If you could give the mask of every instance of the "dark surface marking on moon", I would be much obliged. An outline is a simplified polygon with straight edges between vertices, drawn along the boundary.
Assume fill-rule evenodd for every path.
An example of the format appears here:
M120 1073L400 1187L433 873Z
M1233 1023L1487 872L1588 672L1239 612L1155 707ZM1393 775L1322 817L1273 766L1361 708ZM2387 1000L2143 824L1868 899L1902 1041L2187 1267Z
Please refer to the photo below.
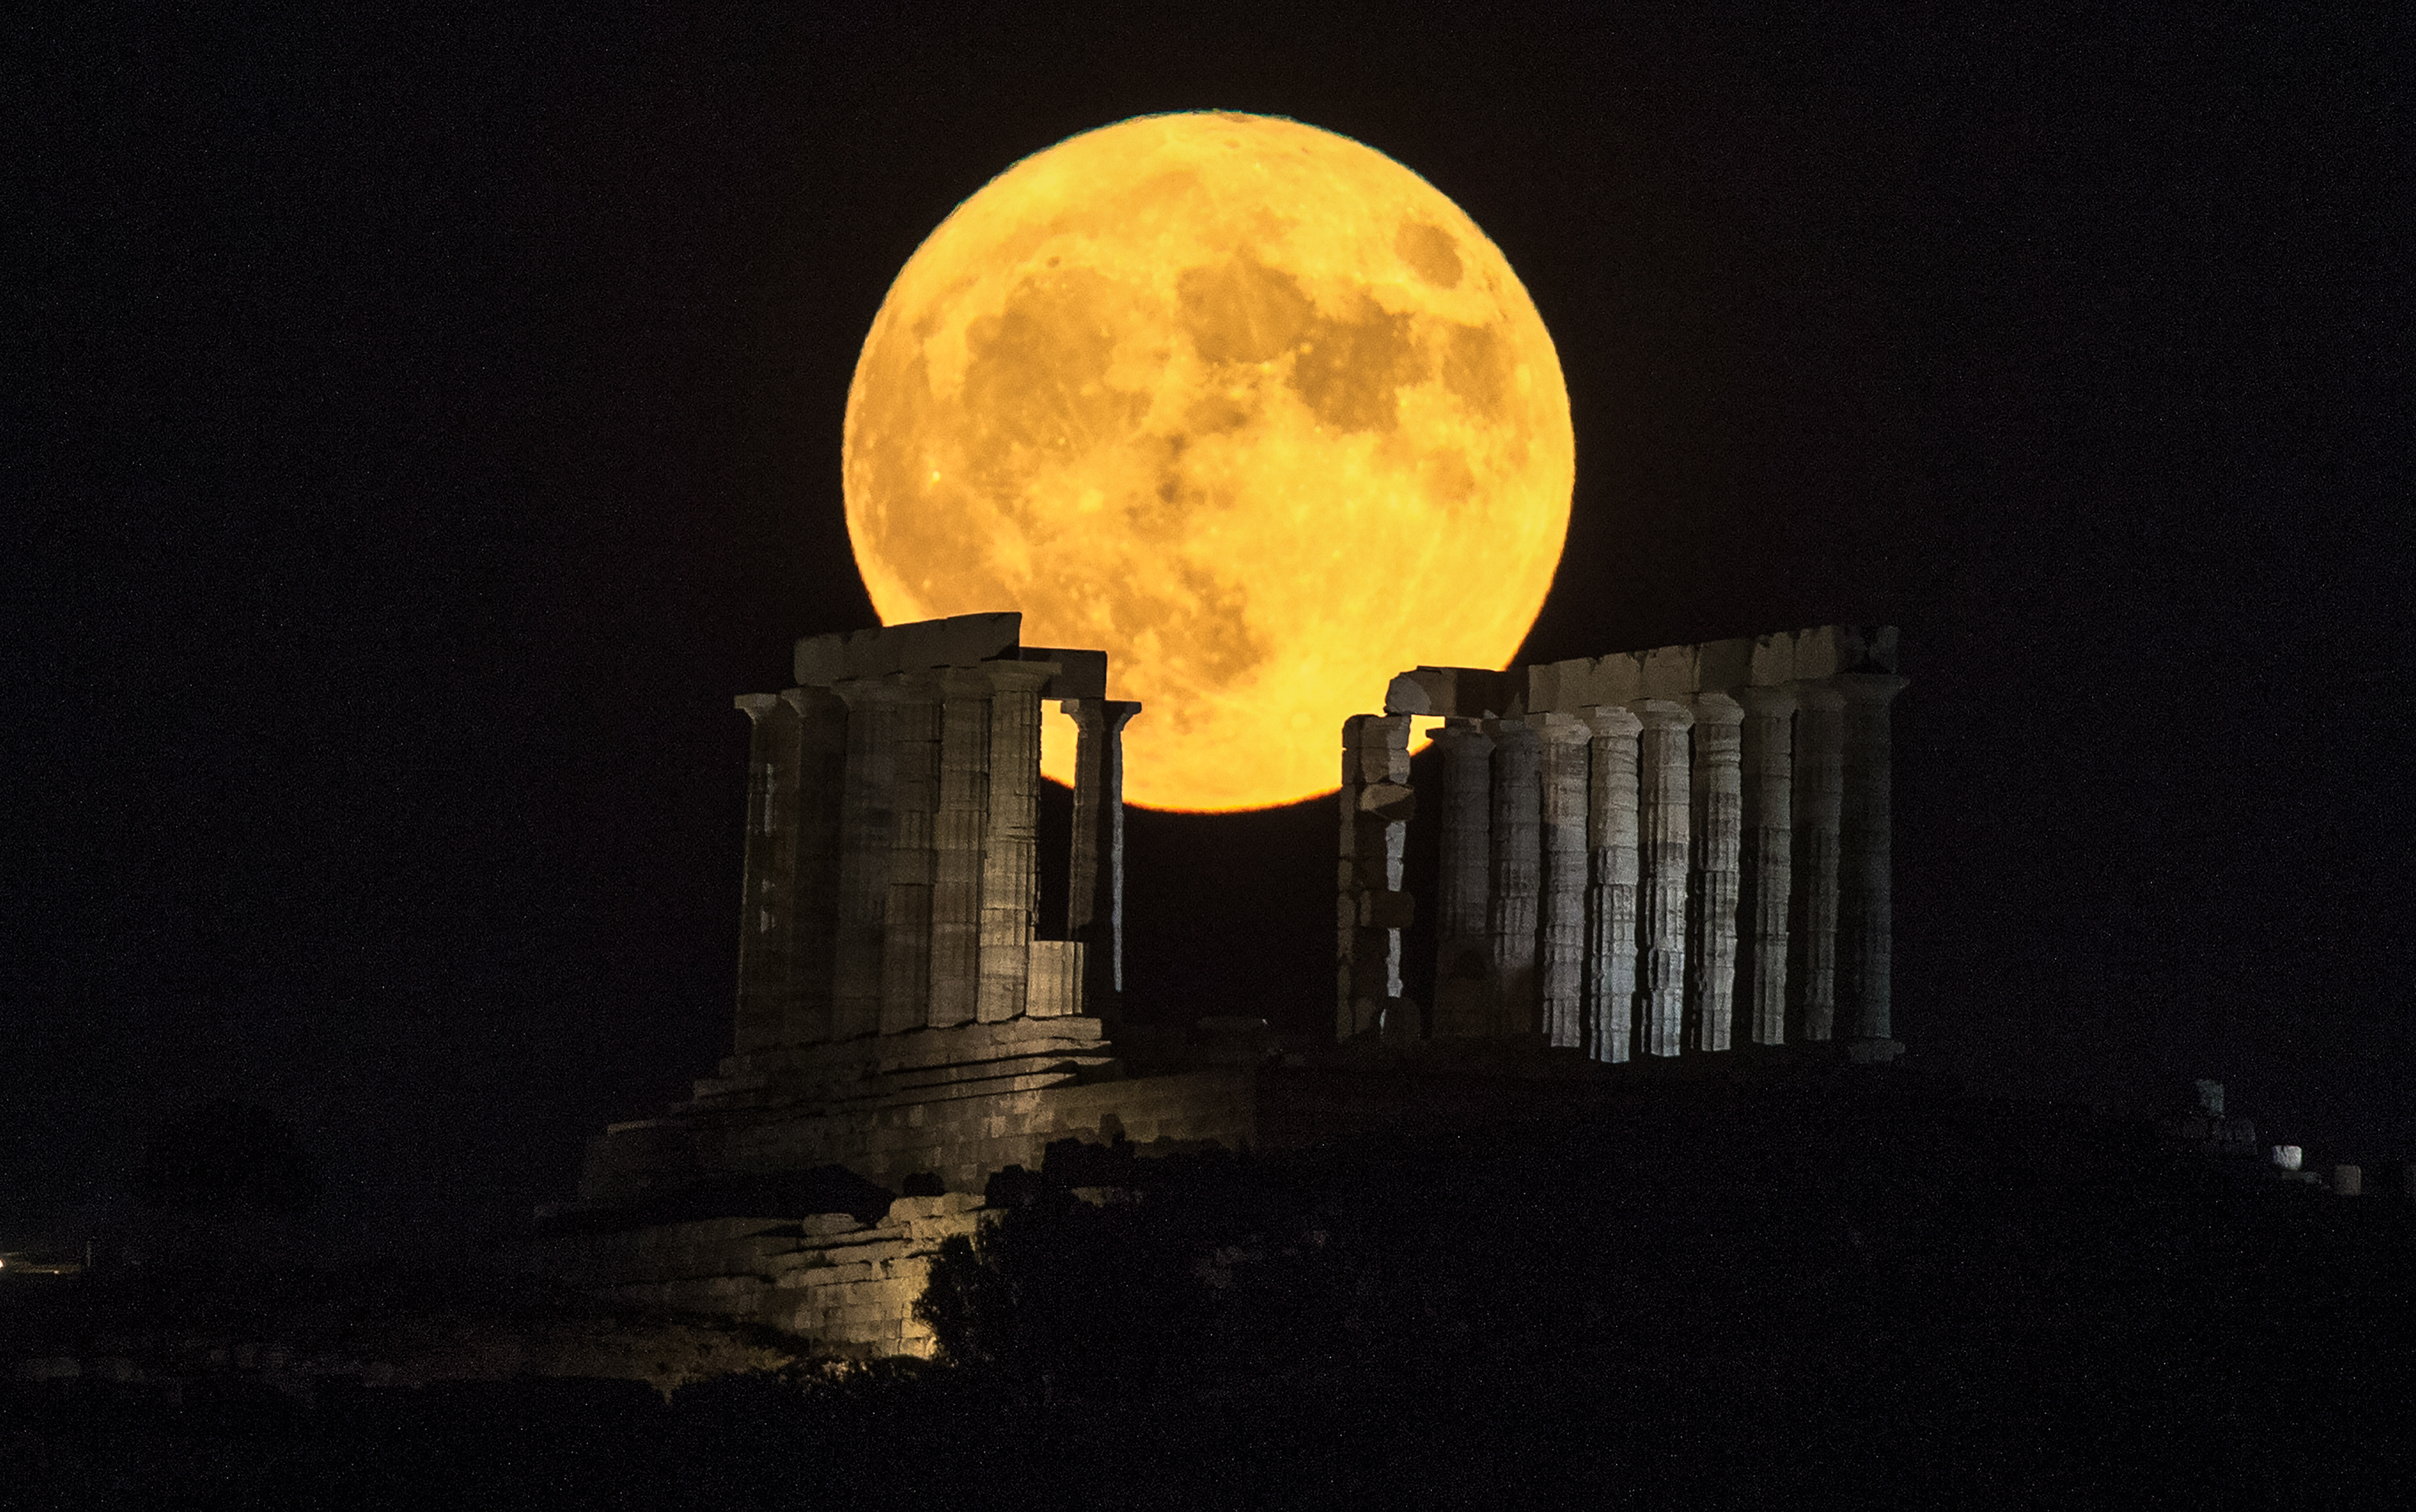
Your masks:
M1320 318L1313 325L1293 368L1291 383L1321 421L1347 431L1390 430L1397 424L1397 390L1425 377L1427 361L1413 337L1412 315L1388 313L1362 294L1351 318L1338 321Z
M1446 290L1457 287L1462 276L1462 265L1454 238L1439 228L1423 222L1410 221L1400 225L1395 239L1395 249L1424 282Z
M1502 421L1511 386L1512 357L1508 345L1496 330L1463 324L1453 328L1442 368L1444 384L1470 411L1491 421Z
M979 317L967 327L969 359L960 402L967 412L989 417L969 463L986 485L1010 491L1028 478L1037 457L1064 464L1101 444L1120 442L1146 412L1149 396L1112 388L1105 381L1120 331L1128 327L1129 292L1093 270L1075 268L1049 273L1019 284L998 315Z
M1244 256L1220 263L1185 270L1178 278L1178 294L1184 323L1200 358L1211 363L1251 363L1270 361L1293 346L1312 321L1313 303L1292 277Z

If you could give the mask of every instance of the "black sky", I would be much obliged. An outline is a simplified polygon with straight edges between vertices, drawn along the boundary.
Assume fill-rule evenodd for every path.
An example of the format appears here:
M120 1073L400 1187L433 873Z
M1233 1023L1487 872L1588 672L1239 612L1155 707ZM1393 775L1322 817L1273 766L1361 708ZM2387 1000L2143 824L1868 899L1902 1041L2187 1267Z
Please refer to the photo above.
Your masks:
M489 7L454 13L54 12L14 22L8 147L8 483L0 924L0 1237L104 1193L153 1117L201 1095L247 1097L292 1115L329 1166L332 1220L419 1237L491 1230L569 1186L581 1135L665 1102L721 1055L729 1025L745 725L730 696L779 687L793 636L871 623L839 513L838 422L856 348L895 270L954 204L1020 156L1127 114L1202 106L1286 114L1358 138L1424 173L1487 230L1526 281L1559 345L1575 410L1580 475L1567 556L1525 661L1846 621L1901 624L1911 689L1898 701L1897 1025L1921 1057L1990 1088L2153 1109L2205 1073L2276 1130L2370 1158L2416 1158L2409 992L2408 522L2409 34L2276 7L2194 8L2185 21L2027 5L1882 26L1865 6L1798 8L1787 22L1706 21L1698 7L1414 13L1321 6L1273 20L1144 6L870 20L847 11ZM1317 1023L1329 948L1323 807L1262 816L1134 819L1131 972L1137 996L1174 1015L1239 1009Z

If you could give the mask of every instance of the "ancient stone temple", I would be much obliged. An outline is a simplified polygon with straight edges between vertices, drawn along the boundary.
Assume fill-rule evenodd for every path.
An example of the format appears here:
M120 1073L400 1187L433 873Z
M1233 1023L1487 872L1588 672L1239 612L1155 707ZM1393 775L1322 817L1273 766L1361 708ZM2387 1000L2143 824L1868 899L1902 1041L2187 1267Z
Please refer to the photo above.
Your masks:
M1419 666L1392 681L1382 713L1350 718L1343 732L1336 1004L1337 1039L1443 1040L1533 1038L1606 1063L1726 1051L1736 1045L1838 1040L1854 1060L1888 1060L1902 1050L1891 1029L1891 701L1901 689L1895 630L1831 627L1495 670ZM1410 824L1439 825L1433 1002L1422 1008L1404 992L1405 934L1419 906L1405 889ZM1412 720L1439 717L1440 780L1422 801L1410 777Z
M1006 1164L1035 1164L1049 1139L1124 1126L1111 1108L1187 1136L1182 1113L1140 1117L1138 1105L1189 1095L1180 1078L1128 1084L1107 1039L1121 982L1122 731L1140 705L1108 699L1104 651L1020 647L1019 614L968 616L798 641L793 688L734 700L753 723L733 1055L666 1115L615 1125L590 1144L574 1209L612 1209L835 1166L892 1190L917 1184L974 1190ZM1039 854L1040 723L1047 701L1072 718L1079 729L1073 834L1061 855ZM1039 922L1042 867L1062 868L1068 902L1064 937L1048 937Z

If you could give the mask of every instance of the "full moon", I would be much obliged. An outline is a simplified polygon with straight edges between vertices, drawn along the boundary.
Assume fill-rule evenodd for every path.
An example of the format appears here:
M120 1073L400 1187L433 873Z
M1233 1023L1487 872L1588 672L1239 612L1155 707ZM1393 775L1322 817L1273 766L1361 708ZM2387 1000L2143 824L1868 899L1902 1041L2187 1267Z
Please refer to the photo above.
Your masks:
M1358 142L1285 119L1201 112L1136 118L1075 137L1017 163L960 205L918 248L889 289L859 357L845 414L842 468L849 529L859 569L884 623L1014 607L1023 612L1025 643L1106 649L1115 696L1146 705L1125 732L1127 801L1166 810L1229 811L1287 804L1336 787L1341 719L1380 709L1389 677L1412 665L1506 666L1543 606L1567 531L1575 453L1563 374L1544 322L1502 254L1456 204L1412 172ZM1049 729L1043 771L1072 781L1071 732Z

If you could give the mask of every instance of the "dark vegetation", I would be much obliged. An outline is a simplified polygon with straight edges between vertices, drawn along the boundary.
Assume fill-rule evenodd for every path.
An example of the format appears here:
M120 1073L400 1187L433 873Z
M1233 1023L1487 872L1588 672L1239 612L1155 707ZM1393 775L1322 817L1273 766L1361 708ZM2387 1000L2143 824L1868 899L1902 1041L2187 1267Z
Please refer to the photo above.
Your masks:
M2395 1505L2408 1469L2416 1210L2393 1190L2351 1200L2158 1145L2148 1131L2074 1112L1830 1091L1576 1134L1550 1150L1463 1142L1345 1153L1134 1159L1131 1151L1059 1146L1044 1171L998 1177L990 1199L1006 1213L976 1244L950 1246L923 1305L949 1357L829 1375L812 1367L722 1377L659 1396L637 1383L521 1380L384 1391L332 1387L307 1405L226 1382L165 1406L87 1382L17 1387L0 1453L65 1505L144 1495L249 1505L703 1507L923 1505L937 1498L1126 1506L1516 1505L1526 1501L1697 1505Z

